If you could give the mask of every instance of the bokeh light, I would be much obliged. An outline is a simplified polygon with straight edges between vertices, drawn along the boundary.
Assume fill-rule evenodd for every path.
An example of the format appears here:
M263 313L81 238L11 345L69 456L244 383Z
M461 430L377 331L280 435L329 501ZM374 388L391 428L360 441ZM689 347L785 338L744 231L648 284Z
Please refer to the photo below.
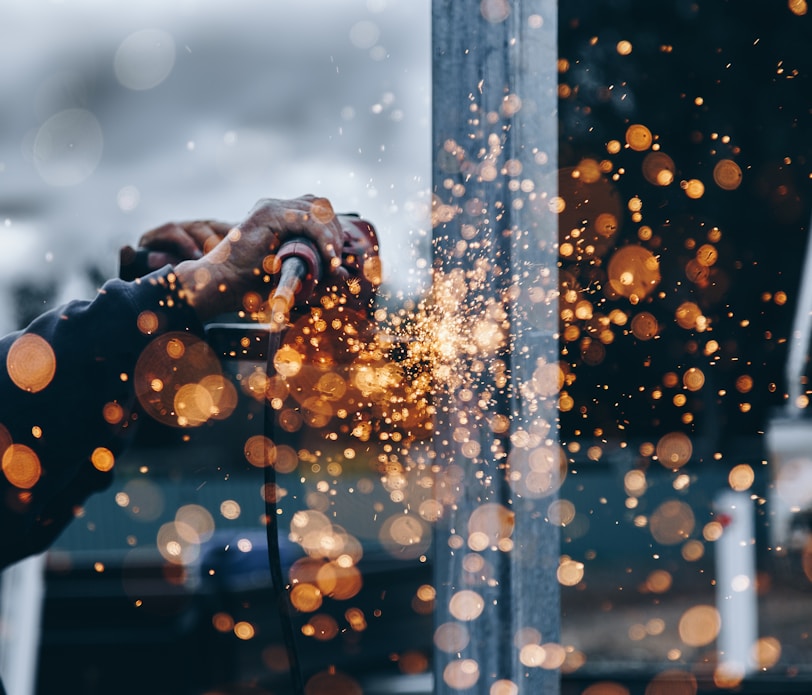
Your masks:
M12 344L8 351L6 358L6 366L9 376L16 386L22 390L34 393L41 391L49 385L53 379L56 372L56 357L53 349L45 339L33 333L26 333L17 338Z
M686 645L694 647L706 646L717 638L721 625L721 621L719 613L715 607L706 605L698 605L690 608L684 612L679 621L679 632L680 638Z

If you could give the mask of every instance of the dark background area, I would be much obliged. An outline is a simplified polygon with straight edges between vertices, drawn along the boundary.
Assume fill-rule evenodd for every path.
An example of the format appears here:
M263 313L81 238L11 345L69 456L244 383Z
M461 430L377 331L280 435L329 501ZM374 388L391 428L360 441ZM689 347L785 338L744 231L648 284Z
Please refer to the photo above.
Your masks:
M659 340L642 341L620 334L599 366L576 364L575 401L590 403L586 416L576 411L563 415L565 440L576 429L610 428L620 422L626 434L636 432L648 437L679 428L708 440L709 449L733 447L743 437L757 437L770 413L785 401L784 367L807 236L810 207L811 147L809 17L792 14L786 2L669 1L656 3L618 0L597 3L578 1L559 3L559 55L570 63L559 80L572 91L560 99L560 167L575 166L582 158L609 159L625 172L615 184L626 215L616 240L618 246L637 241L637 227L647 223L655 234L648 246L659 257L664 297L650 296L633 311L646 310L656 315L661 327ZM676 165L674 184L658 188L645 181L641 169L642 153L625 148L617 155L606 154L609 140L623 141L630 124L644 124ZM641 386L647 395L669 370L680 373L691 365L703 370L707 383L681 410L671 405L672 388L656 403L638 393ZM711 287L703 289L686 280L685 264L695 254L685 243L702 244L713 226L722 232ZM677 327L673 312L682 301L695 301L710 320L710 330L700 333ZM737 190L722 190L713 183L712 169L722 157L735 160L744 174ZM679 181L697 178L705 184L705 195L692 201L680 187ZM635 195L643 201L641 224L632 223L625 205ZM585 265L576 268L585 287L601 274L601 269ZM754 386L748 395L737 392L736 378L751 375ZM605 312L628 301L606 301L596 290L594 304ZM691 427L680 427L679 415L688 410L696 415ZM709 340L717 340L721 348L708 358L702 350ZM622 39L631 42L632 53L621 56L616 47ZM577 364L577 349L569 353Z
M640 311L652 312L660 325L657 339L636 339L628 326L612 326L614 338L600 361L587 357L582 338L597 338L588 321L580 321L581 337L561 347L573 381L566 386L575 406L560 415L562 443L580 445L571 458L573 471L560 491L590 523L581 537L573 526L564 531L562 551L586 562L584 586L562 589L563 627L578 635L605 629L606 641L589 656L585 668L564 677L564 692L579 693L605 678L633 693L683 692L676 683L655 688L649 671L635 669L637 643L625 642L628 625L646 615L663 615L668 606L714 601L715 545L709 542L701 563L685 563L677 549L653 544L647 529L633 529L632 517L653 511L657 498L679 499L691 505L700 526L715 518L715 496L727 488L727 472L738 463L750 463L757 477L749 492L757 499L771 499L777 463L764 434L787 404L786 364L807 244L812 198L812 122L810 16L793 13L788 2L577 0L559 3L559 161L563 196L571 169L585 158L612 162L606 180L623 213L611 248L591 261L563 263L598 316L619 308L631 318ZM794 551L776 550L769 541L774 504L755 505L760 634L773 634L784 643L781 664L732 688L739 693L807 693L805 637L796 621L806 614L809 586ZM614 250L628 244L640 244L657 256L662 278L655 292L636 305L605 296L606 267ZM675 165L674 183L655 187L642 174L643 153L623 146L617 154L606 151L610 140L624 144L626 129L633 124L645 125ZM691 459L679 472L670 472L639 452L639 446L676 430L688 434L694 447ZM719 228L718 257L705 287L690 281L685 269L713 228ZM648 491L634 511L624 509L623 473L635 467L647 471ZM656 565L671 571L675 585L662 603L636 587ZM677 325L675 311L685 301L695 302L709 321L708 331L688 330ZM713 169L721 159L735 160L743 174L736 190L724 190L714 183ZM682 376L691 366L703 371L705 385L693 393L683 388ZM704 182L704 195L690 199L679 183L692 179ZM636 196L642 204L642 219L635 223L626 204ZM699 678L698 692L721 692L711 679ZM679 491L674 486L678 474L687 474L691 485ZM652 239L641 241L637 232L643 224L652 228ZM591 441L601 451L599 461L584 454ZM745 392L736 387L742 377L751 377L752 388ZM595 218L588 201L580 200L585 217ZM629 41L632 51L622 56L618 42ZM683 406L673 404L678 394L687 397ZM617 653L606 662L600 660L617 647ZM562 224L562 240L570 230Z

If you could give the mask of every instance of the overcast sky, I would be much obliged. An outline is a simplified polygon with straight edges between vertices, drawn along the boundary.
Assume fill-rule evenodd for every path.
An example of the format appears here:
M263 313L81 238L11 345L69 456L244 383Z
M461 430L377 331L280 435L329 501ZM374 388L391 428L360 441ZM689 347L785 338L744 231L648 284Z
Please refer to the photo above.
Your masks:
M430 173L430 0L167 0L131 3L97 0L0 0L0 235L0 332L16 327L7 289L34 273L59 280L59 299L93 296L84 268L91 262L107 275L116 273L119 246L134 243L143 231L171 219L214 218L237 222L260 197L287 197L309 192L330 196L338 210L360 212L379 228L388 282L409 289L419 276L419 257L424 255Z

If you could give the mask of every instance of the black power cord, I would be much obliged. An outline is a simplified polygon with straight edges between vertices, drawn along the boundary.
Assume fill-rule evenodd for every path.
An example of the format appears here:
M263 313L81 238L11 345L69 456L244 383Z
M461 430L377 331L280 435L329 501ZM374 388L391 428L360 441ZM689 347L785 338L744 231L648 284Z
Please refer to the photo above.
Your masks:
M292 611L283 571L277 524L278 514L275 465L264 465L265 488L266 528L268 555L272 588L275 594L282 632L288 657L293 695L305 695L304 683L295 636ZM283 331L269 330L268 349L266 364L266 374L270 379L275 373L273 359L281 344ZM265 399L264 414L264 426L266 435L274 442L275 426L274 412L267 399Z
M277 253L282 267L272 301L272 322L269 327L268 348L266 359L266 374L268 378L275 376L274 356L281 345L288 312L302 300L305 306L322 271L318 251L312 242L303 238L286 241ZM283 573L277 526L278 510L276 487L276 471L273 465L264 465L266 489L265 501L267 518L266 531L271 579L276 595L283 636L287 650L294 695L305 695L304 678L296 643L291 604ZM358 310L368 309L375 295L377 285L364 273L364 261L378 257L378 241L376 231L372 225L355 214L338 215L343 230L342 267L355 282L356 291L344 296L347 308ZM265 433L274 442L276 431L273 410L265 398Z

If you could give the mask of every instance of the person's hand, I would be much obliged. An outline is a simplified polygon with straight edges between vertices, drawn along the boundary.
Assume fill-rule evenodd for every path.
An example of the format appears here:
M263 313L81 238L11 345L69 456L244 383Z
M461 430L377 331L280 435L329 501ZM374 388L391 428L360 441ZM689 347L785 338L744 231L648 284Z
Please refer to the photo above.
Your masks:
M257 292L265 300L271 288L267 281L275 270L274 255L285 240L296 237L305 237L313 241L319 249L328 270L334 274L340 270L343 229L328 199L307 195L291 200L267 199L259 201L243 221L230 229L213 246L209 246L222 228L218 223L200 223L188 226L178 225L159 228L145 235L144 241L157 251L167 239L172 238L172 252L179 253L185 248L189 258L176 266L175 271L188 300L203 320L224 312L241 309L247 292Z
M199 259L218 244L234 225L229 223L210 220L201 221L170 222L150 230L141 236L138 244L139 248L147 250L146 270L153 271L168 264L174 265L185 260Z

